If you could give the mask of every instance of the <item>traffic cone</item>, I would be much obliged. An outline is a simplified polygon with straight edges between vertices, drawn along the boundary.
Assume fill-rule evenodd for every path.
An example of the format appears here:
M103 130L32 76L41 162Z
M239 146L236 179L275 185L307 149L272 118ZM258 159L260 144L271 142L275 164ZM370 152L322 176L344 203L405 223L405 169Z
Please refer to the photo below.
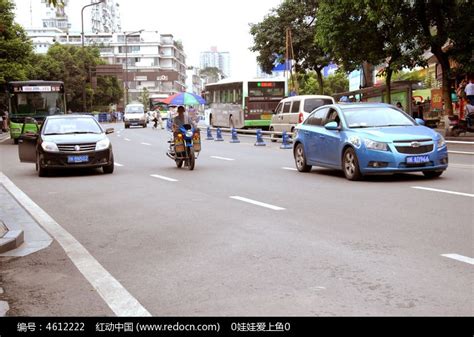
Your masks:
M232 132L231 130L232 137L230 141L228 142L233 143L240 143L240 140L238 139L237 132L235 128L232 128Z
M212 135L210 127L207 127L207 135L206 140L214 140L214 139Z
M224 141L223 137L222 136L221 129L219 128L218 127L216 133L216 137L215 141Z
M262 135L262 131L261 129L257 129L256 133L257 139L256 143L253 145L258 146L266 146L266 144L263 140Z
M282 146L281 144L280 149L292 149L291 143L290 145L289 143L289 138L287 133L285 132L287 131L283 131L282 136Z

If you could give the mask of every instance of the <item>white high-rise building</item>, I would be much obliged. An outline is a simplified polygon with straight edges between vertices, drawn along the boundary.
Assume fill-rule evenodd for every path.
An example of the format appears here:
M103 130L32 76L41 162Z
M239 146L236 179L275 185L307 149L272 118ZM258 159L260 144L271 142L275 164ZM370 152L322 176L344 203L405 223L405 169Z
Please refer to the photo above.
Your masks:
M92 15L91 20L93 33L117 33L121 31L120 9L119 4L116 0L106 0L106 1L96 6L92 6ZM91 0L91 3L97 2L92 0Z
M218 52L216 47L211 47L210 51L201 52L200 57L200 68L203 69L208 67L212 67L217 68L222 72L223 76L227 78L231 76L230 67L230 52Z

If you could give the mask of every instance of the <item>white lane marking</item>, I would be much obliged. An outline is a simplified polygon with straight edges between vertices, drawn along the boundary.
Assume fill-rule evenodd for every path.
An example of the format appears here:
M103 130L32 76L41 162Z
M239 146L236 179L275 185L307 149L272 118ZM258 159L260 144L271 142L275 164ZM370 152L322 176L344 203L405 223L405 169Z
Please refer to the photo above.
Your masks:
M67 231L60 225L5 176L0 171L0 178L5 186L15 198L30 214L63 248L67 255L78 269L95 289L114 313L118 316L152 316L110 273Z
M223 157L215 156L210 156L211 158L223 160L230 161L234 161L235 159Z
M474 155L474 152L460 151L448 151L448 153L459 154Z
M122 167L125 165L115 162L114 161L114 165L121 167Z
M130 141L130 139L128 138L124 138L125 141Z
M280 207L265 203L242 197L238 196L230 196L231 199L239 200L245 202L264 207L274 210L285 210L285 208Z
M470 194L466 193L451 191L447 190L443 190L439 189L429 188L418 186L411 186L411 188L425 190L429 191L438 192L444 193L457 195L470 197L474 197L474 194Z
M142 145L151 146L152 144L144 142L141 143Z
M177 182L178 180L171 178L163 176L153 174L149 176L151 176L159 179L167 180L165 181Z
M282 169L286 170L297 171L297 169L296 168L286 167L282 167Z
M474 265L474 258L472 258L457 254L441 254L441 256L457 260L463 262L473 265Z
M462 144L467 144L474 145L474 142L464 141L455 141L447 140L446 143Z
M451 167L460 168L470 169L474 169L474 165L464 164L456 164L450 163L449 165L450 169Z

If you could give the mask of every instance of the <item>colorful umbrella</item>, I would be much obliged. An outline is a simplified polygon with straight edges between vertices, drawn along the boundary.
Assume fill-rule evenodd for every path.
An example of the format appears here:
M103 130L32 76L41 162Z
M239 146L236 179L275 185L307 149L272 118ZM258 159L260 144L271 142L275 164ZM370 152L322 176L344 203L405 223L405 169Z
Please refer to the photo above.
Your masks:
M175 94L163 100L164 103L171 105L197 105L204 104L207 102L200 96L192 93L186 92L181 92L176 94Z

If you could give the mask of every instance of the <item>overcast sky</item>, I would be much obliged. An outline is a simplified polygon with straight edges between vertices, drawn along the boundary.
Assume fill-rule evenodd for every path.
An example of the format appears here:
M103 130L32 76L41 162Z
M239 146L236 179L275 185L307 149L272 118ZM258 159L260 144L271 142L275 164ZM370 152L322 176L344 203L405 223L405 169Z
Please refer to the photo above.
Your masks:
M265 15L269 14L271 9L277 7L283 0L139 0L116 0L120 5L122 30L128 32L142 29L156 31L162 34L172 33L175 39L182 41L187 58L187 65L199 66L199 58L200 52L210 50L210 46L216 46L219 51L230 51L232 77L249 76L256 76L256 55L250 52L249 48L252 44L252 37L249 32L249 23L257 23L262 21ZM70 0L66 12L72 25L71 30L81 32L81 10L84 5L89 4L91 0ZM30 15L30 2L38 2L42 0L15 0L17 8L17 22L25 26L29 26L31 21L35 25L35 19L31 20ZM89 15L91 7L84 9L84 20L85 32L90 31L90 22Z

